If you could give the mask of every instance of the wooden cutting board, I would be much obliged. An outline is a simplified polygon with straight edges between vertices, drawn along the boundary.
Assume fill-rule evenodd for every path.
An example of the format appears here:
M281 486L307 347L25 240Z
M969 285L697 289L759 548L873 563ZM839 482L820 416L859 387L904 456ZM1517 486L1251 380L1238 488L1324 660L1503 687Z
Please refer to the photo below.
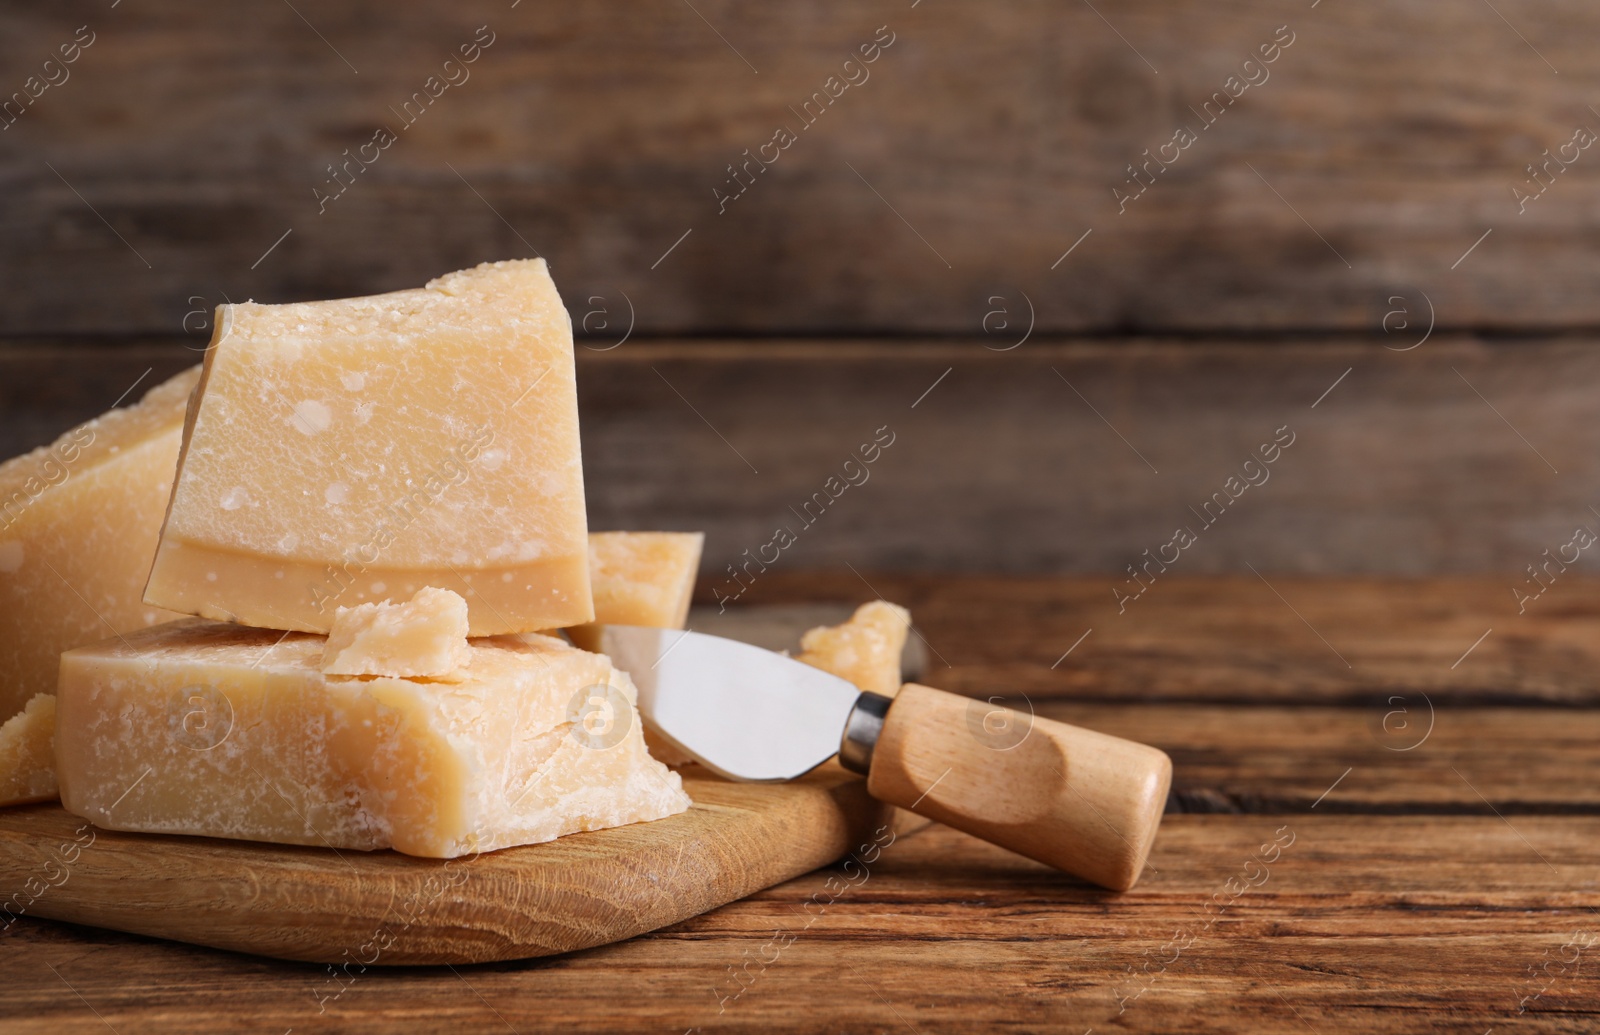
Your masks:
M98 830L52 803L0 811L0 889L22 889L0 904L0 927L16 916L42 917L282 958L340 965L353 975L363 966L473 963L549 955L597 946L666 926L856 853L874 859L873 844L909 827L892 808L867 797L863 780L831 763L801 780L779 784L731 783L709 775L683 775L694 807L674 817L451 861L420 859L389 851L367 852Z

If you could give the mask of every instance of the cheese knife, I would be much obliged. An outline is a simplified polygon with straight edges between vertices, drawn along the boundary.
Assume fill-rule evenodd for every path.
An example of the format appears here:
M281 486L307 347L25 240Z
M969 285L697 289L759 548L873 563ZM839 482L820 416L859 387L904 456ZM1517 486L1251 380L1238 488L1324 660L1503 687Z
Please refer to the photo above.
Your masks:
M662 738L722 777L743 781L786 781L800 776L836 756L845 768L865 776L870 795L1119 892L1131 888L1140 876L1164 810L1172 772L1169 757L1155 748L1007 708L994 699L978 700L907 682L893 698L859 690L849 681L780 654L737 641L690 631L609 625L601 630L601 651L634 679L642 720Z

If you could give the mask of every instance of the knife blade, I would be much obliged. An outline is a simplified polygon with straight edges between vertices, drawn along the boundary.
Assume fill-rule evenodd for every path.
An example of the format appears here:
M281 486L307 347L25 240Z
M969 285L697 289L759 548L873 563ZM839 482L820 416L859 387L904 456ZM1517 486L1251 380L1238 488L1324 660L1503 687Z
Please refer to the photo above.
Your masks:
M1155 748L1006 708L909 682L892 698L860 690L843 679L763 648L697 632L626 626L604 626L600 647L635 682L641 718L654 732L719 775L741 781L793 780L837 755L843 767L866 776L869 794L1109 888L1126 891L1139 879L1164 810L1172 772L1169 757Z
M657 734L717 774L740 781L779 781L793 779L819 766L838 752L841 733L862 692L847 680L765 649L729 639L689 631L606 625L601 634L601 650L632 677L637 688L639 714Z

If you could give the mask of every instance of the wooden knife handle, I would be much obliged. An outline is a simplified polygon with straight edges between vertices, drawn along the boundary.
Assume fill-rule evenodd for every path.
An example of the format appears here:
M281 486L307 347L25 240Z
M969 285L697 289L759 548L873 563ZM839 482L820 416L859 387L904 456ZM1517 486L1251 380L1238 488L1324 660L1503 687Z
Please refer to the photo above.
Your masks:
M1118 892L1131 888L1140 876L1165 807L1171 775L1170 758L1156 748L908 682L887 707L867 768L869 794L899 806Z

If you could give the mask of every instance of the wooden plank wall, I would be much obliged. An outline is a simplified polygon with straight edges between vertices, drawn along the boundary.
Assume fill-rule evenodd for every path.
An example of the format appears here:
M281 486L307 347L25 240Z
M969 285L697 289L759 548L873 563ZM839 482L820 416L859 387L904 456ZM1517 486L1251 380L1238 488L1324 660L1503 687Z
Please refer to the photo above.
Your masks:
M1106 572L1106 596L1149 551L1172 562L1170 576L1256 570L1314 573L1502 571L1507 606L1514 586L1536 592L1526 569L1559 552L1580 525L1600 532L1600 429L1592 410L1600 380L1600 355L1589 338L1535 342L1438 335L1421 347L1400 353L1360 340L1277 340L1201 347L1174 341L1035 343L1003 353L980 342L633 342L602 353L579 348L579 390L592 527L704 529L708 534L703 593L739 594L726 565L764 556L776 571L843 567L921 571ZM0 429L10 452L26 448L107 407L149 369L145 384L199 360L201 353L170 345L0 350ZM1168 545L1178 527L1193 529L1197 541L1178 552ZM1270 465L1259 461L1261 445L1292 437ZM1578 572L1590 569L1595 550L1568 550ZM797 540L779 551L770 545L781 527Z
M1096 7L1078 2L777 4L465 0L451 4L198 2L110 5L77 1L9 10L0 39L1 96L24 92L0 135L0 266L8 273L0 335L178 333L187 315L227 298L278 301L392 289L489 258L546 254L581 320L592 295L634 313L636 334L979 333L994 294L1030 298L1039 332L1371 330L1398 289L1427 291L1443 327L1550 328L1600 324L1594 195L1600 152L1573 145L1547 175L1544 195L1524 206L1512 192L1580 129L1600 134L1600 71L1591 59L1600 10L1584 0L1441 4L1434 0L1354 0L1335 4L1134 0ZM713 190L735 191L728 169L783 129L793 134L723 213ZM1125 207L1115 197L1148 150L1169 164ZM69 66L43 64L82 27L89 44ZM329 181L329 164L349 161L348 187ZM803 103L835 97L808 127ZM480 38L472 64L443 63ZM1185 126L1193 142L1160 151Z
M3 271L0 441L11 454L109 405L142 371L197 360L218 301L307 299L397 288L491 257L547 256L581 333L587 469L595 526L705 528L708 578L769 541L880 426L898 436L865 485L838 499L778 566L1113 573L1157 550L1280 425L1300 435L1281 462L1181 559L1183 572L1523 572L1600 513L1592 405L1599 387L1595 179L1600 153L1577 143L1534 185L1524 167L1600 121L1600 75L1586 59L1600 10L1579 0L1443 5L1422 0L1297 5L1131 0L1120 4L704 3L204 4L181 0L160 7L70 2L7 12L0 44L0 267ZM795 137L729 201L728 165L787 125ZM1126 168L1148 148L1167 162L1133 198ZM805 129L807 99L839 94ZM1160 151L1187 124L1195 140ZM44 66L65 44L77 60Z

